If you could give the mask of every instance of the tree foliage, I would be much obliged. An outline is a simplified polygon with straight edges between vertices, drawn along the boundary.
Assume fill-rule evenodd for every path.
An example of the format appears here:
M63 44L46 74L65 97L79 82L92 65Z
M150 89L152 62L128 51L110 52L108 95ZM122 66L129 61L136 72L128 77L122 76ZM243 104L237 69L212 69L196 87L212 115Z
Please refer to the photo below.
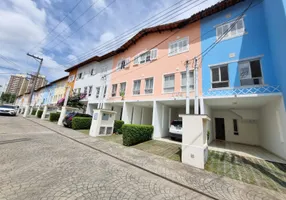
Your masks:
M14 103L16 98L16 95L15 94L7 93L2 93L0 98L1 100L1 102L6 103Z

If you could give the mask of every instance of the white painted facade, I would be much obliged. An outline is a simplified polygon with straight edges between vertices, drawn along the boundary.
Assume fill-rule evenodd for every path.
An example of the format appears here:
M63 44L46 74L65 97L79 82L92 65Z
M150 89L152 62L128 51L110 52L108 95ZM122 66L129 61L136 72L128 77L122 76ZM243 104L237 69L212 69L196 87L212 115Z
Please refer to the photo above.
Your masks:
M86 98L82 101L87 103L87 111L85 111L89 114L92 114L93 110L97 108L98 103L104 102L106 98L108 93L108 91L110 84L110 76L106 76L106 80L102 80L102 76L111 73L112 69L113 62L113 58L110 58L100 62L93 62L84 66L79 68L77 72L76 78L73 90L77 93L80 88L80 93L84 93L85 89L86 86L87 88L87 93ZM100 93L98 96L96 93L96 88L100 87ZM106 96L104 99L103 96L104 90L104 86L106 86ZM90 94L90 87L92 87L92 91ZM82 78L79 78L79 77L81 73ZM92 73L92 69L93 71L93 76Z

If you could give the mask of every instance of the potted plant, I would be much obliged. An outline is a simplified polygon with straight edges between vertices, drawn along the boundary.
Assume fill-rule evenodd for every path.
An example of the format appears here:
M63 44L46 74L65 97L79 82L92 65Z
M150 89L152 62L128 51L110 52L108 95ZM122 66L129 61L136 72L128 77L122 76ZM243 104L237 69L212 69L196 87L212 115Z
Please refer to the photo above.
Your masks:
M120 91L120 96L123 98L120 100L124 100L125 92L124 91Z

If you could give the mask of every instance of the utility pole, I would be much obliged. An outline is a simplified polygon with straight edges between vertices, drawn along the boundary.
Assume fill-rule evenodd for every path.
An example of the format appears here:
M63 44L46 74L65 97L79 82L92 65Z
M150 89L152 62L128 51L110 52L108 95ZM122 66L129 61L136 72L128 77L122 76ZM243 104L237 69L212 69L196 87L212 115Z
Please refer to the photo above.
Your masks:
M185 65L186 63L186 114L190 114L190 91L189 84L190 86L189 81L189 62L187 59Z
M199 113L199 103L198 94L198 90L199 86L198 85L198 68L197 63L197 59L195 56L194 61L194 71L195 83L194 87L195 91L195 95L194 110L194 114L198 115Z
M33 58L38 61L39 61L39 66L36 74L35 79L32 86L30 94L28 101L28 105L26 107L25 112L23 116L23 117L27 117L28 113L29 113L29 109L31 105L33 95L34 91L37 81L40 71L43 61L43 58L38 57L34 55L32 55L28 53L27 54L27 55Z

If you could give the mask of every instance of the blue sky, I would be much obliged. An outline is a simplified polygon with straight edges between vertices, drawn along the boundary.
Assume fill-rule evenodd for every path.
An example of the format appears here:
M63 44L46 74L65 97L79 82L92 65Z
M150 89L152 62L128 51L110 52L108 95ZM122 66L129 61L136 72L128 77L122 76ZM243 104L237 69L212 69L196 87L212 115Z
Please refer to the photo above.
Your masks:
M41 73L47 76L48 81L52 81L65 75L66 74L63 70L87 58L97 55L103 54L117 47L137 32L143 28L173 21L189 17L190 15L216 3L219 0L80 0L2 0L0 3L0 54L12 61L12 63L0 58L0 85L5 84L11 74L35 72L39 63L26 55L27 51L28 52L44 58L44 61ZM125 31L129 31L128 34L122 35ZM73 7L75 7L74 11L70 12ZM78 7L74 6L79 2ZM168 10L169 6L173 6Z

